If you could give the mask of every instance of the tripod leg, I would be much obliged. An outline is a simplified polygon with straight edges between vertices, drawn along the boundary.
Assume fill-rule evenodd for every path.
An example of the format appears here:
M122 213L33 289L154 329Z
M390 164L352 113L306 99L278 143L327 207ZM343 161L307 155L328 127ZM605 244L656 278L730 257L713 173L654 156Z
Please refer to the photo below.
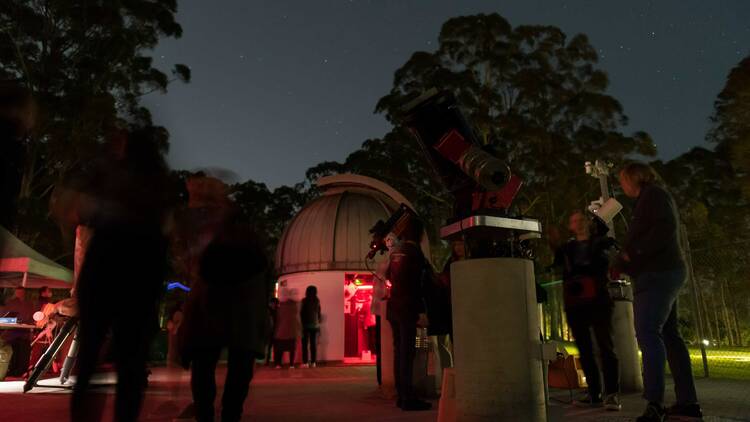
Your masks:
M23 388L24 392L30 391L37 383L39 379L49 368L54 358L57 354L67 338L75 327L77 326L77 318L70 318L65 323L60 331L48 348L42 355L35 365L33 370L30 375Z
M61 371L60 378L60 383L65 384L68 380L74 363L77 357L79 345L78 340L78 330L76 330L75 334L68 353L65 360Z

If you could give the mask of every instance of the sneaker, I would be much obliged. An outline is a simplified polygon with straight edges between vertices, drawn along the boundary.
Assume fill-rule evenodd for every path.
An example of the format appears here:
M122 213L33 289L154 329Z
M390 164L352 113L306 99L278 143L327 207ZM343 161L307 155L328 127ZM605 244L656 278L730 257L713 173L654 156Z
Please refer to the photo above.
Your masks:
M273 368L277 369L281 369L282 367L279 365L277 365Z
M695 403L691 404L676 404L665 410L667 415L670 420L693 421L702 420L703 415L702 410L699 404Z
M294 366L293 364L289 366L290 371L291 370L295 369L295 364Z
M300 366L303 368L310 368L310 364L306 363L304 363Z
M603 401L600 395L592 395L588 393L585 393L575 401L574 405L581 407L600 407L603 405Z
M622 409L622 405L617 394L608 394L604 400L604 405L607 410L612 411L619 411Z
M641 416L636 419L636 422L661 422L665 421L666 417L666 413L664 408L660 404L654 403L649 403L646 408L642 416Z
M315 368L317 367L316 363L314 362L310 364L310 367Z
M428 402L417 399L412 400L403 401L401 406L400 406L402 410L407 411L424 411L432 409L432 404Z

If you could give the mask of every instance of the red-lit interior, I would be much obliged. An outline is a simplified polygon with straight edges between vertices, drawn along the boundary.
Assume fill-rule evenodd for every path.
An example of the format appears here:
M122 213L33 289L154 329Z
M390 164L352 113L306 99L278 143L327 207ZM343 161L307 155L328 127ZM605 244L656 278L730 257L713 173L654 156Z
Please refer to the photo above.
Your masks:
M346 273L344 283L344 311L345 315L344 322L345 326L344 333L344 363L374 363L376 358L375 353L375 317L370 311L373 288L373 274L351 273Z

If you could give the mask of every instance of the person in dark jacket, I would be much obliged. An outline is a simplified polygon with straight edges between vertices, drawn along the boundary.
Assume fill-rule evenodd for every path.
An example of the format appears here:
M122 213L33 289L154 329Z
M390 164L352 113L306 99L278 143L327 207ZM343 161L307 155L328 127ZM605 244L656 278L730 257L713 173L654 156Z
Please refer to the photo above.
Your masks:
M271 363L272 352L274 343L274 339L275 329L277 322L277 313L279 305L279 299L274 297L269 299L268 306L268 315L269 323L267 337L268 338L266 348L266 365L270 365Z
M581 362L588 385L588 394L579 400L579 404L594 406L605 406L610 410L621 410L619 398L619 363L614 350L612 325L613 303L607 290L609 261L609 252L614 244L614 240L606 235L606 227L598 232L592 226L593 222L581 211L574 211L569 218L569 229L574 236L555 252L555 266L563 269L563 295L567 320L579 350ZM600 354L605 384L603 392L601 382L601 375L594 351L594 337Z
M304 367L316 367L317 361L317 341L320 330L320 324L322 320L320 300L317 296L317 286L308 286L306 289L305 297L302 301L300 315L303 330L302 339L302 358Z
M413 367L415 355L417 324L427 326L427 318L425 312L424 294L422 290L422 277L425 265L425 258L419 245L422 234L422 224L413 218L399 238L401 242L390 252L389 263L386 275L392 286L386 312L388 320L392 328L394 344L394 375L398 397L397 406L406 411L414 411L427 410L431 408L431 403L417 399L413 387Z
M216 368L223 349L227 349L227 370L222 399L221 420L227 422L240 421L254 371L255 359L264 356L268 322L266 304L268 285L266 281L267 259L263 250L262 239L245 220L236 205L229 199L225 183L214 177L194 176L187 181L194 213L185 216L193 233L184 237L192 243L194 256L189 260L196 264L191 270L195 273L185 307L181 339L181 359L184 367L191 366L191 384L194 406L183 411L181 417L192 416L199 422L213 422L215 413L216 383Z
M104 154L84 169L77 183L71 183L71 188L79 193L75 206L78 223L94 230L87 249L75 290L79 313L79 351L77 363L78 375L71 400L71 420L79 421L100 420L104 404L102 396L91 391L90 381L95 372L108 331L112 332L115 365L117 369L117 391L115 401L115 412L117 421L136 421L140 413L146 382L148 350L150 342L158 327L158 305L167 266L167 243L164 231L168 205L167 192L168 168L158 147L160 133L150 128L135 128L131 130L115 130L108 141ZM128 286L129 294L123 294L123 286Z
M701 417L702 413L698 401L692 373L690 357L684 341L678 332L677 319L677 298L680 290L686 281L686 267L680 244L680 224L678 212L673 198L663 187L658 185L656 173L648 165L640 163L630 163L619 172L620 183L625 194L636 199L632 220L626 238L618 267L634 278L634 309L636 336L642 353L644 388L644 398L649 402L643 416L638 418L639 422L662 421L667 413L671 416ZM677 403L667 411L663 407L665 383L665 364L668 360L674 382Z

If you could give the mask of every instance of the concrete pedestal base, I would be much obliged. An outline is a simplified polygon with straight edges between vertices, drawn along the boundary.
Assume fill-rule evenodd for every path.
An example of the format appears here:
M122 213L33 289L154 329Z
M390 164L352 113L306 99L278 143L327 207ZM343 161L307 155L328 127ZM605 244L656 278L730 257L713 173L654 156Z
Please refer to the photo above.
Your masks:
M503 420L524 421L546 421L542 364L540 354L540 335L532 261L512 258L493 258L458 261L451 265L452 294L455 342L454 346L456 402L456 420L463 422L494 422Z
M393 366L394 362L393 340L391 326L384 316L381 319L381 339L380 344L382 357L381 358L381 383L380 387L381 395L386 398L395 400L397 395L396 391Z
M616 301L613 314L613 332L614 346L619 362L621 391L625 393L641 392L643 389L643 384L641 367L634 327L634 319L632 302L628 301Z

